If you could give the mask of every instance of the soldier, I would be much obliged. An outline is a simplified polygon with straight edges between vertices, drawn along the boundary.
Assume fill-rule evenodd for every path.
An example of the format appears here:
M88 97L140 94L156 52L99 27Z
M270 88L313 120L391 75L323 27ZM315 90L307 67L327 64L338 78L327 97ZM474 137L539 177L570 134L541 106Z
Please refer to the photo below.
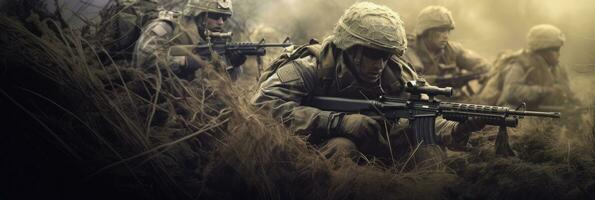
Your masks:
M402 55L407 45L403 23L397 13L386 7L367 2L359 2L350 7L340 19L335 28L333 34L325 39L322 44L308 45L298 48L287 56L288 60L268 74L264 73L259 89L251 100L253 104L271 113L273 117L280 120L287 127L298 134L309 135L308 141L321 149L325 155L348 155L354 158L361 152L381 158L390 158L388 140L392 146L393 154L398 158L406 158L405 154L417 145L406 138L411 138L398 123L375 119L365 115L327 111L309 106L308 99L313 96L327 96L357 99L376 98L382 95L406 97L403 85L408 81L417 79L417 73L395 55ZM469 120L464 123L458 124L454 122L438 121L436 128L442 145L449 146L464 146L471 132L481 129L484 124L475 120ZM441 147L428 146L420 149L416 155L429 154L441 158L445 155ZM391 130L389 141L382 132L387 132ZM274 63L269 69L274 68Z
M481 74L488 72L488 64L486 60L469 50L463 48L461 44L455 42L449 41L450 32L455 28L455 23L450 11L443 7L439 6L428 6L419 13L413 35L409 44L409 50L405 54L403 58L412 65L417 72L423 75L430 83L440 87L452 86L455 90L454 99L463 100L474 94L474 92L468 84L468 80L461 76L468 76L471 78L481 79ZM449 77L453 81L439 81L433 79ZM452 84L457 81L457 78L461 79L462 83Z
M497 60L490 79L478 97L484 103L503 105L517 105L522 102L526 102L529 109L536 109L541 110L540 107L546 105L561 105L565 101L572 101L577 102L570 89L568 77L564 68L559 65L560 48L562 47L565 41L564 34L556 27L551 25L544 24L531 27L527 36L527 47L515 52L501 55Z
M200 66L196 60L192 58L192 55L184 56L168 56L169 47L176 45L189 45L204 44L205 42L226 41L230 39L231 33L225 33L223 27L227 19L232 16L232 4L231 0L189 0L181 13L171 11L167 12L161 12L159 18L154 20L145 27L143 32L136 44L133 58L134 66L144 69L150 72L154 72L158 69L162 71L167 72L168 67L176 76L189 80L194 79L194 73ZM221 55L227 66L227 70L234 81L241 71L241 66L247 58L243 55L237 55L232 52L227 55ZM166 75L169 73L161 73Z

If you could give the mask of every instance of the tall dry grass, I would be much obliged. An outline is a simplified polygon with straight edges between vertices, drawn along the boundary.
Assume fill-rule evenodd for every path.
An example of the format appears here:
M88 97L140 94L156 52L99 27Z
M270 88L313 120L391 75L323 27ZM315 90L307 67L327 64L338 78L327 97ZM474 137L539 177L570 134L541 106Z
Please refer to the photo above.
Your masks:
M210 63L205 63L198 79L191 81L180 80L165 66L155 74L149 74L137 69L116 64L103 65L99 55L106 51L90 37L84 37L77 31L66 28L51 20L37 19L34 15L27 21L41 31L41 35L31 33L21 22L1 15L0 27L8 32L4 42L10 41L14 48L22 51L4 51L3 54L32 65L17 66L27 68L53 83L57 90L51 95L44 94L34 85L30 88L18 88L27 93L36 101L48 103L60 113L48 113L24 106L22 111L30 111L30 117L38 119L37 123L48 124L47 134L55 133L53 139L59 141L59 147L67 150L86 173L84 181L91 182L96 179L107 180L117 189L140 198L157 199L243 199L247 198L272 199L365 199L440 198L446 186L456 183L454 175L443 171L424 171L402 172L394 168L371 165L361 166L342 158L326 159L302 138L291 133L266 114L250 106L248 102L250 91L238 85L232 84L217 59ZM4 96L10 98L12 94L3 92ZM11 103L19 104L19 98ZM53 99L55 95L63 98Z

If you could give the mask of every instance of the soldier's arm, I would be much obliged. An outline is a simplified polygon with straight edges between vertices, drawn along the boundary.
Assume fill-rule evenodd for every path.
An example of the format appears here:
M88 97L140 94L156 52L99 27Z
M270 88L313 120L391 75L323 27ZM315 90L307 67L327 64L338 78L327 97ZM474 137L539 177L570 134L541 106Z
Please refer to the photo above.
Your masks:
M438 137L439 142L444 145L448 148L452 150L461 150L465 148L469 140L470 136L473 132L480 131L484 125L479 125L477 121L468 120L464 122L458 122L448 121L442 118L437 118L435 123L436 133Z
M499 105L507 104L512 105L516 105L522 102L536 102L540 99L547 95L550 90L551 89L546 87L537 85L531 85L527 84L527 75L524 68L520 65L516 63L512 63L505 67L503 71L504 75L503 78L502 93L498 102Z
M174 37L173 26L169 22L163 21L155 21L148 24L143 31L135 47L134 54L134 66L150 73L158 73L156 72L167 73L172 72L177 75L181 75L188 72L189 66L198 65L190 59L186 58L186 56L178 56L174 57L168 56L168 50L172 45L172 41Z
M564 92L564 100L568 100L570 102L568 103L576 104L580 104L580 101L570 87L570 83L568 75L564 66L558 66L558 73L559 73L558 77L556 81L556 84L558 84L563 88L562 92Z
M335 112L325 111L312 107L301 105L305 98L310 94L314 87L318 87L315 72L311 69L304 68L294 63L290 63L279 68L277 72L270 77L261 84L259 89L253 97L251 101L252 104L271 113L272 117L282 122L284 126L299 134L306 135L310 135L310 140L315 141L319 141L327 137L331 132L337 128L337 122L340 118L338 113Z

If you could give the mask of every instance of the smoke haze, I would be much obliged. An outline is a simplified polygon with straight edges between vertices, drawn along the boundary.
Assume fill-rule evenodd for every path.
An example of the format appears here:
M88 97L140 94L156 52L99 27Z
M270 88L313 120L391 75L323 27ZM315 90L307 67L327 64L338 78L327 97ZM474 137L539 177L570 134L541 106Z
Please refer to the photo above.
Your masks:
M530 27L545 23L557 26L566 34L567 41L561 52L561 63L567 67L572 82L573 90L585 92L582 87L593 85L595 74L595 26L592 20L595 19L595 1L583 0L504 0L497 1L485 0L420 0L416 1L394 0L376 0L372 2L386 5L399 13L405 23L407 31L412 31L415 25L417 15L421 9L429 5L442 5L452 11L456 26L455 30L451 33L451 40L460 42L467 48L475 51L492 62L503 50L515 50L524 47L526 42L525 37ZM332 32L333 27L346 8L353 4L355 0L284 0L276 1L254 0L235 1L235 20L247 20L248 27L268 26L276 30L281 34L291 35L296 43L305 43L310 38L316 38L320 40ZM589 96L594 96L593 88L588 90ZM587 94L580 94L584 99Z
M589 86L595 83L595 52L595 26L592 20L595 19L595 1L589 0L424 0L409 1L404 0L372 0L372 2L389 6L400 14L408 31L413 30L418 12L427 5L442 5L452 11L456 26L455 30L451 33L451 40L460 42L467 48L475 51L492 62L498 54L506 50L516 50L525 46L525 37L529 28L535 25L545 23L557 26L566 34L567 41L561 52L561 63L567 67L574 90L584 92L578 95L584 99L589 96L595 96L594 89L585 90L584 87L593 88ZM230 23L236 35L240 36L244 40L256 40L263 37L271 42L280 41L286 36L291 36L296 44L306 43L310 38L322 39L331 32L335 24L346 8L353 4L355 0L234 0L234 15ZM93 13L97 13L97 7L107 4L108 0L89 0L92 6L83 6L80 0L60 0L62 7L75 11L79 11L84 7L84 15L92 18ZM173 1L155 0L150 1L159 2L169 7ZM53 1L47 1L48 6L52 7ZM179 8L185 6L180 2Z

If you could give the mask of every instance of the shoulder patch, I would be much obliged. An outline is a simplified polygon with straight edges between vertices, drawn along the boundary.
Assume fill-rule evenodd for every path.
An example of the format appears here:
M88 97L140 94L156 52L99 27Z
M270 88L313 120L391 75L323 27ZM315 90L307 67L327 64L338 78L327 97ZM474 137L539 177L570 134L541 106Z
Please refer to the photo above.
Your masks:
M163 36L167 34L172 32L173 30L171 26L166 22L160 22L162 23L158 23L150 30L158 36L162 37Z
M292 65L294 64L288 64L286 65L281 67L276 71L278 78L279 76L280 81L284 83L292 81L299 80L300 78L300 76L295 68L296 67Z

